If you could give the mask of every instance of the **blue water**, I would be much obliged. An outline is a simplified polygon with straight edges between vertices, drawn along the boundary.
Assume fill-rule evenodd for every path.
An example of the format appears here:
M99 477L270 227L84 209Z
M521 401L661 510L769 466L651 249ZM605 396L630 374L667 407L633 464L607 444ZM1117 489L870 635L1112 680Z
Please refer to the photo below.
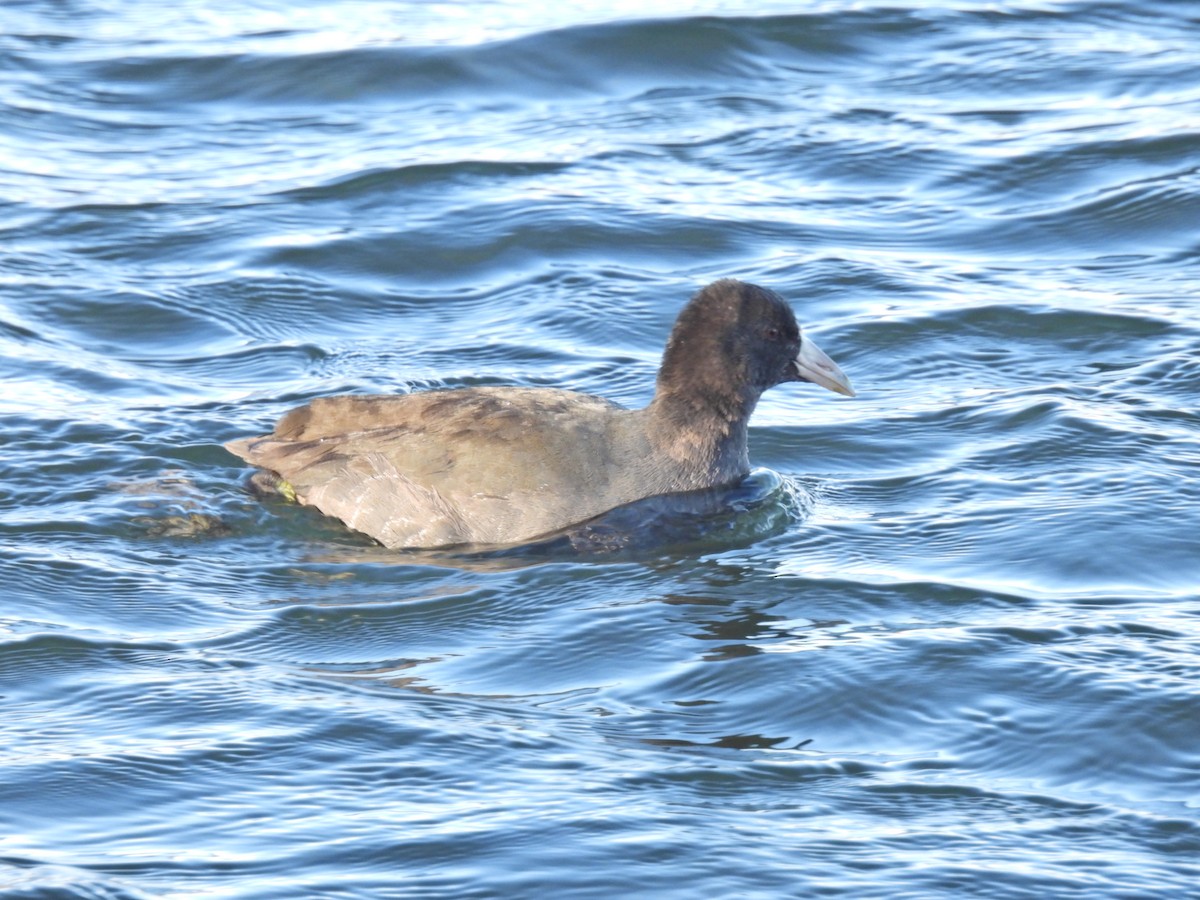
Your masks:
M1200 15L1190 2L708 3L571 4L185 0L171 7L128 0L5 0L0 13L0 893L2 898L796 897L901 898L1200 898ZM477 384L557 385L645 404L666 334L681 303L702 284L726 275L778 289L860 392L853 400L795 384L767 393L752 424L751 458L759 470L740 503L702 523L649 523L616 555L558 547L505 555L388 552L307 509L254 499L223 441L264 431L280 413L314 396Z

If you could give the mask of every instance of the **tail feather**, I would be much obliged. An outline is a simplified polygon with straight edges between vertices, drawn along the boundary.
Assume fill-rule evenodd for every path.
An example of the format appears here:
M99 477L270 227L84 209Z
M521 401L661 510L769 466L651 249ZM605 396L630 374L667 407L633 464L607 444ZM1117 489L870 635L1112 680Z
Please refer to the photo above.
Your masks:
M258 438L242 438L225 443L224 446L227 450L245 461L254 463L251 445L258 440Z

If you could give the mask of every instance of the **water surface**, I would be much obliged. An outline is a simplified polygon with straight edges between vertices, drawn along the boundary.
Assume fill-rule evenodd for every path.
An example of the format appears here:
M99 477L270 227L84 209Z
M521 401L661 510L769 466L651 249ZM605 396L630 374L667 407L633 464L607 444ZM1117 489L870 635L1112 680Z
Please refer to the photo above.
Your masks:
M783 897L1200 897L1200 303L1200 20L1189 3L750 3L558 4L546 13L516 3L186 2L174 7L23 0L0 10L0 578L0 895L6 898ZM286 409L319 395L484 384L559 385L643 405L674 313L701 284L728 275L776 288L860 390L853 401L794 384L768 393L753 420L750 455L761 471L736 510L654 541L651 527L615 555L555 548L496 556L388 552L305 509L255 501L222 441L263 431Z

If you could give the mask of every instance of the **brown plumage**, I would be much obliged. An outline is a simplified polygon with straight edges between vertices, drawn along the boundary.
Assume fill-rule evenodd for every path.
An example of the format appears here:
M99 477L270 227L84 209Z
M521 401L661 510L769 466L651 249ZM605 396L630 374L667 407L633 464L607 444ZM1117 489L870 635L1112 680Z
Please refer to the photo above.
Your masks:
M709 488L736 482L749 472L746 425L762 390L786 381L813 381L845 395L854 394L841 370L801 334L790 308L776 293L726 278L703 289L684 307L669 338L652 403L634 411L590 395L556 389L509 387L463 388L394 396L345 396L319 399L283 415L270 435L227 443L229 451L286 482L299 502L310 505L391 547L441 547L458 544L523 542L588 519L620 505L654 495Z

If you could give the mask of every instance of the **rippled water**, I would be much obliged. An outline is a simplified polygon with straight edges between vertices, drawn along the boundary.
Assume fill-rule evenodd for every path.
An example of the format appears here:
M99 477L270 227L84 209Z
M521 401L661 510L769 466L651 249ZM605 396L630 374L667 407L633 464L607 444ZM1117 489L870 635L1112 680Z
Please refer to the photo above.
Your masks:
M1193 3L675 3L531 6L507 0L458 4L188 0L170 9L129 1L6 0L0 12L0 356L3 453L0 458L0 892L5 898L780 897L1197 897L1200 878L1200 21ZM319 395L474 384L560 385L644 404L668 327L686 296L721 275L777 288L861 391L854 401L793 385L767 394L751 429L756 476L737 509L609 556L557 547L499 556L386 552L307 509L254 501L223 441L261 431L290 406Z

